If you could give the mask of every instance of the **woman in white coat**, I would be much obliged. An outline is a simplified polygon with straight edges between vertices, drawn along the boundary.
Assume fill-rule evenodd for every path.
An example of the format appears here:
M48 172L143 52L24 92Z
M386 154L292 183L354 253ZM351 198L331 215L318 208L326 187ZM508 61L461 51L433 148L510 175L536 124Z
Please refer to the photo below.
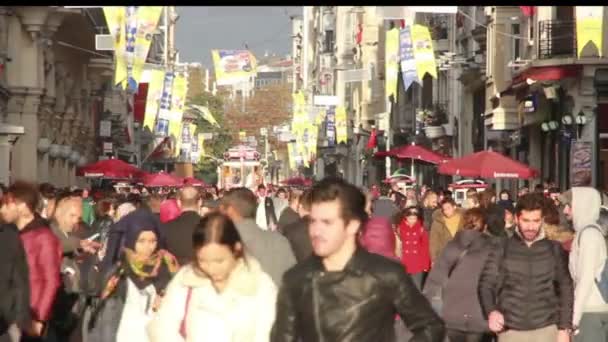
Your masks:
M212 213L202 218L193 235L194 261L181 269L168 286L165 296L156 317L148 325L150 342L207 342L268 342L271 329L274 322L277 290L269 275L263 272L258 262L244 252L244 247L240 236L233 222L227 217L218 213Z

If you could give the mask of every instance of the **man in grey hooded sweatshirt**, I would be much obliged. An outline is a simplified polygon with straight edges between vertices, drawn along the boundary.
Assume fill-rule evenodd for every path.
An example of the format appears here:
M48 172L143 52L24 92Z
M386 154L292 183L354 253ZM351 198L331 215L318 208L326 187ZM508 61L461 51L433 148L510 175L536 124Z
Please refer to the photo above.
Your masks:
M597 223L600 218L601 196L598 191L590 187L575 187L559 196L560 203L564 206L564 214L573 224L575 235L570 254L569 269L573 279L575 288L573 312L574 342L591 342L608 340L608 304L604 300L595 282L596 278L600 275L606 262L607 252L605 237L607 233L606 226Z

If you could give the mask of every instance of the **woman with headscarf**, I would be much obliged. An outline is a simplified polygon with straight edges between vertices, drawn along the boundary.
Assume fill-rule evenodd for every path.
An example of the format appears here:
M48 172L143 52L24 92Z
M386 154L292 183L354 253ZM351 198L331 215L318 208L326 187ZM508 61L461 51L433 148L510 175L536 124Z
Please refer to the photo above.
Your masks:
M148 341L145 325L151 320L153 314L159 307L160 301L171 278L178 270L179 266L174 256L162 248L163 244L158 221L153 215L145 211L138 211L136 215L129 218L124 234L124 246L119 259L110 270L102 283L102 289L99 301L93 310L88 325L89 330L88 341L95 342L143 342Z

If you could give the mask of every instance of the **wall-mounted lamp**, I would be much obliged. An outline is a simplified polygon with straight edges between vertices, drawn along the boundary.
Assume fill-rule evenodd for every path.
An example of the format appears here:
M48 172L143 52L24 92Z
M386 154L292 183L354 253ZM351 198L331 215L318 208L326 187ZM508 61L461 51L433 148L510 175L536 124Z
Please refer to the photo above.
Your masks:
M586 124L587 123L587 119L584 113L585 112L580 111L577 116L576 121L577 125L581 126Z
M568 126L572 125L574 120L571 114L565 114L562 118L562 123L567 126Z
M558 129L559 125L557 121L550 121L548 122L543 122L541 125L541 130L544 132L556 131Z
M577 137L579 140L582 133L582 130L584 126L587 122L587 119L584 112L582 111L580 111L577 116L576 118L577 130Z

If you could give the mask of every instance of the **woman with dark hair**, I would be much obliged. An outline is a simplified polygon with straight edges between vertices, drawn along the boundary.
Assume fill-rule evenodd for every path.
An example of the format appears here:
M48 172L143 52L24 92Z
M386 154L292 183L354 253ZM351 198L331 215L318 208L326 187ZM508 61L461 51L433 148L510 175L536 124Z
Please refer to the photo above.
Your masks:
M565 247L574 237L574 233L570 230L564 228L560 226L560 214L558 208L550 197L544 197L544 204L545 204L543 212L544 214L544 223L543 227L546 235L548 239L560 242Z
M171 278L177 271L179 266L175 258L162 247L159 223L153 215L142 211L140 215L132 216L124 233L124 247L119 261L113 266L103 282L99 301L93 308L88 326L89 330L88 341L97 342L119 342L148 341L145 324L151 320L153 314L159 307L160 301Z
M403 210L397 221L399 235L401 243L401 261L407 271L412 277L418 289L422 288L424 273L429 270L431 263L429 247L429 236L420 219L421 213L417 207L412 206Z
M483 211L479 208L474 208L465 212L463 219L463 227L447 245L435 263L426 281L423 292L444 320L446 325L450 342L475 342L490 341L491 337L488 333L488 324L482 313L477 291L478 281L486 260L494 245L491 238L486 232L487 227Z
M234 224L227 216L219 213L211 213L202 218L193 235L193 262L183 267L171 282L158 314L148 326L150 341L155 342L180 341L203 341L226 342L238 341L249 342L268 342L275 316L276 288L270 276L263 272L258 262L246 253L246 249Z
M490 189L487 189L480 194L479 203L483 213L484 213L484 220L488 227L487 228L489 234L497 238L506 238L506 234L505 227L504 210L496 204L496 194L494 190Z

